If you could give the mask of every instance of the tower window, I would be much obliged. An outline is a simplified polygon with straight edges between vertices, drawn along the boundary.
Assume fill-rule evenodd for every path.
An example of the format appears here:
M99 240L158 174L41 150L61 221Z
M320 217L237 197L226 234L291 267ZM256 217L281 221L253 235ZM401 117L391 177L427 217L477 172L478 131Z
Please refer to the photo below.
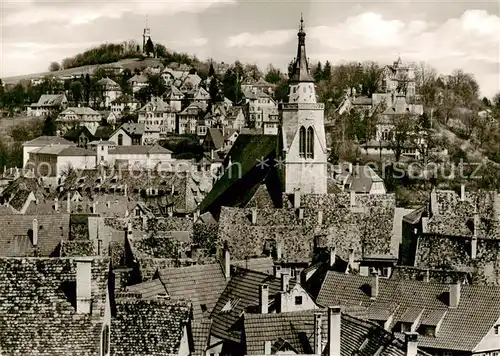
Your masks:
M306 149L306 158L314 158L314 131L312 127L310 127L307 129L306 142L307 140Z
M302 126L301 125L299 132L299 153L300 157L305 157L306 151L306 129Z

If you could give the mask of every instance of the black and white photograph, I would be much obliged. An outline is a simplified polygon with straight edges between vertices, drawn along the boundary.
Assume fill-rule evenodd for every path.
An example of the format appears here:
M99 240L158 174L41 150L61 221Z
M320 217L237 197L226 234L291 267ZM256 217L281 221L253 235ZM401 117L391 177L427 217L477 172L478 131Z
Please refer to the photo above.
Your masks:
M500 2L488 0L0 0L0 356L500 356Z

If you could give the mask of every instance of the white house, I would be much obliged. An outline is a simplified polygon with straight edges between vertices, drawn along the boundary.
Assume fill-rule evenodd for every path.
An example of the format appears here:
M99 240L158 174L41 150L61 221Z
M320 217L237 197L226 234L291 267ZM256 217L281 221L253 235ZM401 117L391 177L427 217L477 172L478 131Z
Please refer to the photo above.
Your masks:
M111 110L116 116L121 117L125 111L132 113L139 109L140 103L140 102L132 96L128 94L125 94L114 100L111 104Z
M26 166L31 169L34 169L35 176L40 177L55 178L59 178L71 169L92 169L96 167L96 154L95 152L71 145L58 145L49 144L49 145L33 150L29 152L29 159Z
M43 94L39 99L39 101L30 105L27 109L27 116L45 116L49 115L51 111L64 109L68 106L68 101L65 94L58 94L54 95L50 94Z
M76 146L76 144L61 137L57 136L41 136L32 140L23 143L23 167L25 167L28 161L30 152L35 151L43 147L51 145L60 145L69 146L73 145Z
M132 87L132 92L135 93L144 88L148 86L148 81L147 77L141 74L137 74L130 79L126 82Z
M102 91L103 99L102 105L107 108L111 106L111 102L112 102L121 96L122 92L120 86L115 82L109 78L101 78L97 83L100 87Z
M276 103L272 97L264 92L260 90L254 88L252 91L248 90L243 92L244 96L243 100L246 105L247 109L247 120L256 128L262 128L263 122L272 121L278 114L278 107Z
M113 141L119 146L144 145L145 124L133 123L125 123L118 128L115 132L110 135L109 141Z
M159 97L152 97L151 101L138 110L138 123L142 123L146 125L146 131L158 131L160 135L165 135L168 133L173 133L175 130L175 111Z
M171 85L165 92L162 96L162 98L166 103L170 105L170 106L174 112L180 112L181 110L182 102L185 97L183 93L178 89L175 86Z
M69 129L76 126L86 126L93 135L96 131L97 128L100 124L102 119L102 115L98 112L89 107L70 107L65 110L61 112L56 120L56 122L61 133L65 132Z

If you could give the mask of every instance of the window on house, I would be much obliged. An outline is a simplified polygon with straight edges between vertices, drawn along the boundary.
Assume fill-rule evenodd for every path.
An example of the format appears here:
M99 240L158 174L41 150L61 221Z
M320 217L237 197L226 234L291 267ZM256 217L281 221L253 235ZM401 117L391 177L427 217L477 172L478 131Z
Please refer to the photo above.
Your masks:
M123 134L120 133L118 136L118 145L121 145L119 146L123 145Z
M295 299L295 305L302 305L302 301L303 302L302 296L296 296Z
M299 153L300 157L305 157L306 149L306 130L302 125L299 130Z
M207 311L207 307L206 304L201 304L200 306L203 313L205 313Z
M500 335L500 325L496 325L494 328L494 334L496 335Z
M307 139L306 152L306 158L314 158L314 131L312 127L309 127L307 130L307 136L306 134Z

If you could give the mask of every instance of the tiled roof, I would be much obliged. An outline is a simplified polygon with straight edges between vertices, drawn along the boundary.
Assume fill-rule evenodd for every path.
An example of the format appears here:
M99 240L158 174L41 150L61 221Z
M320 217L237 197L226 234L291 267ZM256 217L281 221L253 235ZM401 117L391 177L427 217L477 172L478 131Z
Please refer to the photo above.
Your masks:
M122 129L126 132L131 136L141 136L144 134L145 128L145 124L143 123L125 123L119 128L117 129Z
M394 266L391 276L391 279L399 280L403 280L407 279L412 280L417 280L424 281L428 272L429 281L439 283L452 283L456 281L465 281L469 284L472 279L471 273L463 271L449 270L427 269L423 268L407 266Z
M203 319L199 321L192 324L192 330L194 351L191 356L205 356L207 347L209 342L210 334L210 329L213 322L209 319Z
M239 260L231 261L231 265L237 267L271 275L273 274L274 267L274 263L271 257L262 257L258 258L248 258L243 260Z
M127 195L131 200L144 201L149 208L162 214L167 214L165 210L168 206L173 204L175 212L185 212L194 210L196 206L192 190L194 188L203 187L204 183L203 178L199 179L195 175L181 172L167 172L130 170L126 169L112 171L102 171L98 169L92 170L84 170L74 174L67 178L63 185L63 195L67 192L77 190L85 197L96 196L114 195L123 196L126 188ZM145 198L143 196L149 188L158 190L158 195Z
M420 325L440 326L434 336L422 335L419 339L419 346L426 348L457 350L471 352L495 324L500 315L500 305L496 302L500 296L500 287L494 287L474 285L461 285L461 297L457 308L448 308L450 285L409 280L390 280L379 278L379 295L374 301L370 297L370 283L373 277L328 272L316 301L320 305L351 305L356 303L367 308L367 312L373 317L377 315L384 318L385 313L384 308L376 310L376 305L398 305L391 325L391 329L406 315L408 309L414 310L419 307L424 313Z
M122 95L113 101L112 100L112 104L119 104L124 103L122 104L135 103L141 103L131 95L129 94L124 94Z
M190 305L184 302L174 302L163 300L117 299L116 304L116 316L113 317L111 327L111 355L122 356L134 355L140 356L178 355L185 330L189 322L190 314Z
M240 342L240 338L241 326L238 322L243 312L250 307L256 308L259 304L259 300L260 286L264 283L268 285L269 291L269 302L281 291L281 280L267 274L249 270L241 269L237 269L233 274L217 303L211 315L213 321L211 333L217 337L228 340ZM222 310L230 301L232 306L229 311ZM290 280L290 287L294 287L294 282Z
M224 145L224 138L222 134L222 130L218 128L208 128L208 131L207 136L211 137L213 143L216 150L221 149ZM207 140L207 137L204 139Z
M39 101L35 104L32 106L45 106L49 107L61 105L62 103L66 98L64 94L42 94L39 99Z
M98 112L89 107L69 107L60 113L58 119L55 121L64 120L59 118L64 115L68 114L85 115L102 116Z
M299 354L313 354L314 344L314 337L315 313L321 313L321 334L323 355L328 355L328 314L326 309L295 312L268 314L244 314L244 321L246 354L251 355L263 355L265 342L269 341L276 346L286 343ZM404 343L376 324L353 317L342 313L341 322L340 356L350 356L354 355L365 356L379 355L384 356L406 356L406 349ZM419 349L418 355L425 355Z
M168 296L167 290L164 285L159 278L158 278L136 284L132 285L126 287L126 291L132 293L140 294L142 299L155 299L159 296Z
M30 141L25 142L24 141L23 146L36 147L41 147L46 146L51 144L68 145L72 145L73 143L61 137L57 136L40 136Z
M299 219L295 208L256 208L257 216L255 225L251 223L252 208L238 208L222 207L219 220L219 237L221 241L227 241L232 255L239 260L249 256L261 256L264 252L265 241L272 240L282 242L283 256L284 260L291 262L310 262L312 255L316 236L323 236L323 240L318 247L336 247L338 255L347 260L351 248L357 258L376 255L390 257L393 252L391 246L395 213L395 201L393 195L365 195L356 194L356 206L350 207L349 193L322 195L302 195L303 219ZM318 211L323 213L322 225L318 225Z
M436 269L459 272L471 273L471 282L474 284L484 284L500 286L500 275L498 272L498 262L500 259L500 240L496 240L485 238L477 238L476 249L476 257L471 256L471 238L467 238L459 236L431 234L422 234L418 237L418 241L415 253L415 266L422 269Z
M193 307L193 314L195 319L199 319L204 316L211 313L224 289L226 286L226 280L221 266L218 262L214 264L198 265L186 267L161 269L158 276L165 286L168 293L171 299L182 299L191 300Z
M101 79L96 83L107 89L118 90L120 90L120 86L114 81L111 79L107 77Z
M171 151L156 144L152 146L141 145L121 146L117 146L114 148L109 150L109 154L120 155L136 155L159 154L171 154Z
M147 77L140 74L137 74L135 75L126 81L129 83L146 83L148 82L148 78Z
M7 256L33 256L37 254L41 256L50 256L55 250L61 241L68 239L69 229L69 214L33 215L19 215L6 215L0 216L0 250L2 255ZM32 237L33 219L38 219L38 240L36 249L32 243Z
M78 147L72 146L70 146L60 151L58 155L67 157L68 156L96 156L96 152Z
M349 175L348 181L351 185L349 190L358 193L367 193L371 190L373 183L380 182L384 182L373 170L369 165L364 165L362 166L355 166L353 169L353 173Z
M150 101L137 111L140 113L147 112L170 112L173 110L172 109L169 104L165 103L160 97L153 97Z
M94 258L91 263L92 283L92 314L77 314L75 308L76 299L74 292L76 277L76 263L75 259L57 258L1 258L0 263L0 314L0 352L4 355L80 355L87 356L100 354L101 334L108 282L109 259Z
M183 98L184 96L184 95L179 89L172 85L170 87L166 89L166 90L162 96L165 99L173 99L174 97L178 97Z

